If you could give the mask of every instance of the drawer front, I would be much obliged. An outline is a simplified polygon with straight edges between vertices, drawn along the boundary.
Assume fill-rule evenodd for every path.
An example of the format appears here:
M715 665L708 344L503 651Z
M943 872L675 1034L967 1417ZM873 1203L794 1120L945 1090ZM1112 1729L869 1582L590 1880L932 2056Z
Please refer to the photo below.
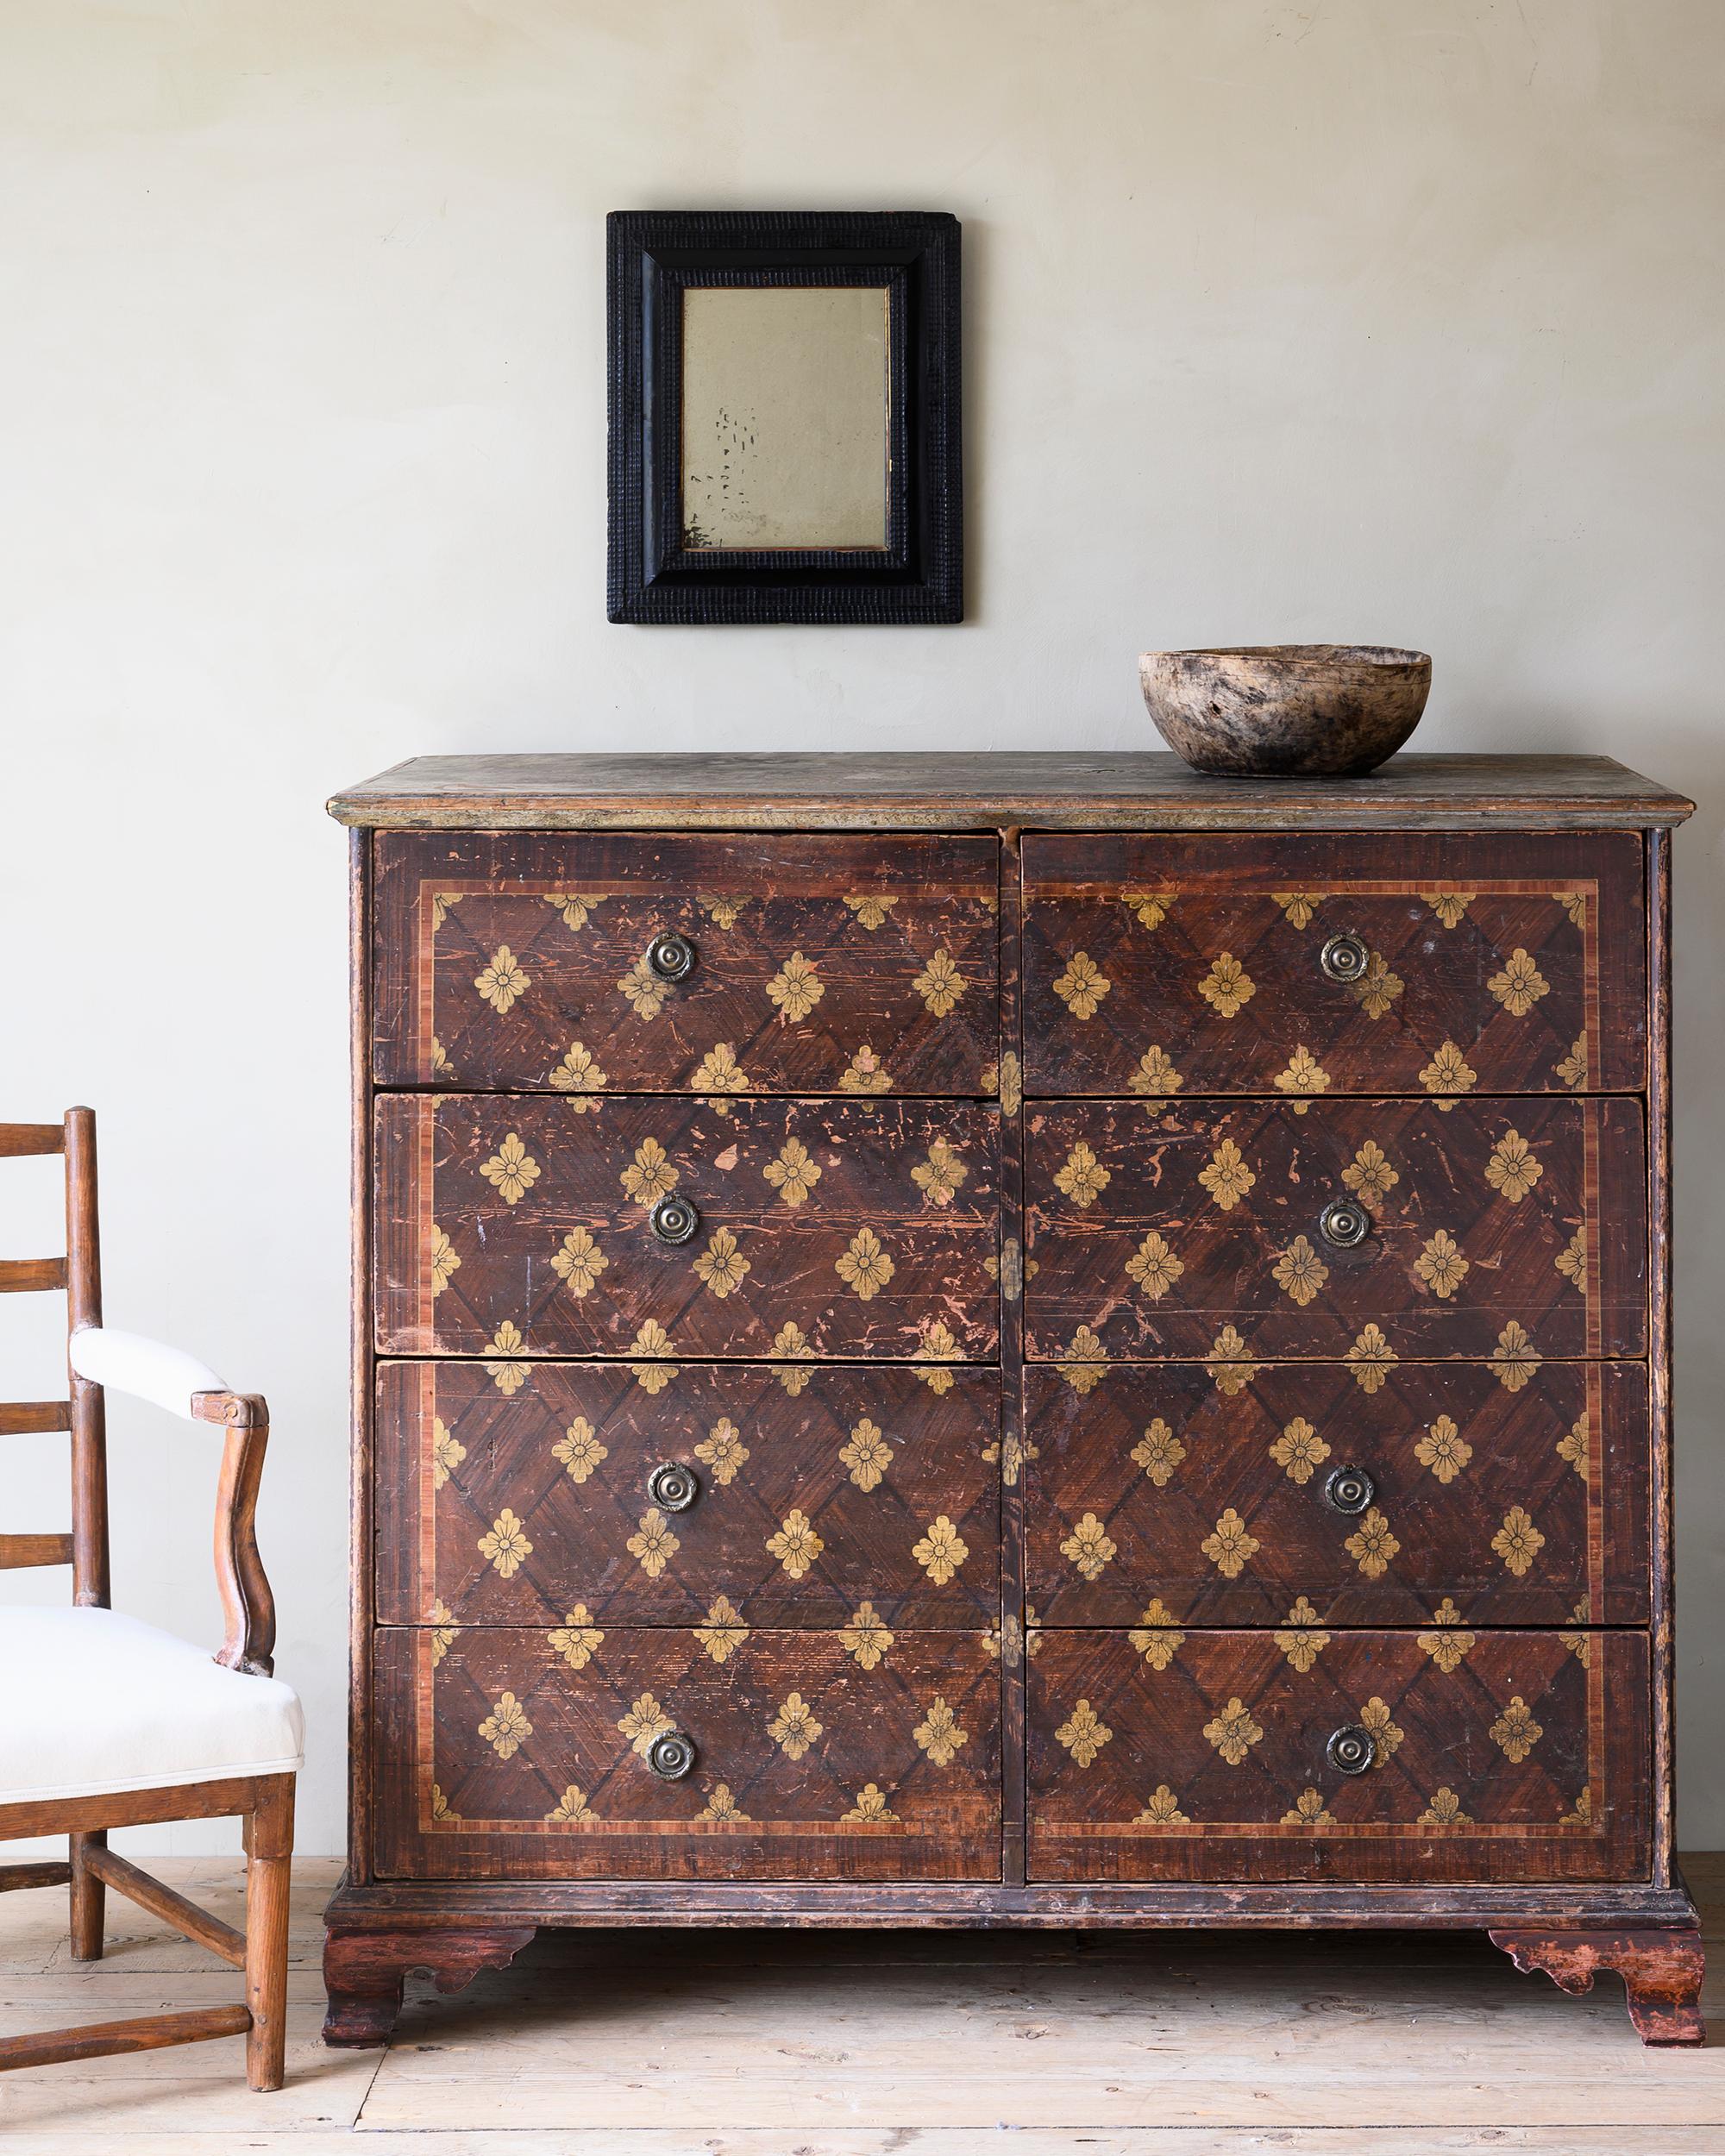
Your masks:
M862 1610L863 1624L985 1631L999 1616L999 1374L978 1369L717 1366L537 1363L506 1394L480 1363L386 1363L378 1374L378 1611L383 1622L560 1625L576 1609L605 1623L696 1626L712 1620L768 1627L843 1628Z
M417 1095L381 1098L377 1109L375 1304L381 1352L480 1355L502 1384L521 1358L539 1356L821 1357L982 1361L997 1351L999 1289L988 1268L998 1257L1000 1116L992 1106L913 1102L608 1100L580 1117L570 1102L534 1098ZM671 1245L655 1234L653 1210L672 1194L696 1206L699 1225L688 1242Z
M1000 1877L1000 1668L987 1635L901 1633L861 1647L855 1635L742 1631L668 1632L596 1626L381 1631L377 1636L380 1868L385 1876L687 1879ZM693 1745L693 1764L680 1779L661 1779L648 1764L657 1739L674 1732Z
M374 1075L379 1083L518 1090L712 1092L713 1070L742 1074L755 1092L978 1094L998 1054L998 847L992 838L517 835L394 834L377 838ZM648 953L666 935L683 938L693 961L680 979L655 969Z
M1513 1386L1544 1359L1643 1354L1647 1344L1646 1167L1640 1105L1623 1100L1524 1099L1427 1101L1093 1103L1028 1110L1026 1257L1036 1263L1025 1293L1030 1354L1035 1358L1135 1357L1366 1357L1384 1346L1401 1359L1488 1358ZM1339 1248L1323 1225L1333 1204L1352 1206L1370 1224L1362 1241Z
M1033 1369L1026 1373L1026 1594L1040 1620L1059 1625L1199 1624L1212 1626L1324 1623L1364 1626L1481 1625L1640 1624L1648 1621L1648 1382L1645 1364L1548 1363L1514 1393L1482 1364L1256 1364L1217 1363Z
M1036 1880L1261 1880L1515 1882L1646 1877L1650 1862L1647 1812L1649 1695L1647 1635L1636 1633L1479 1633L1457 1659L1439 1633L1135 1633L1045 1631L1029 1666L1030 1876ZM1352 1774L1333 1764L1331 1738L1364 1730L1375 1764Z
M1298 1087L1346 1094L1634 1090L1645 1083L1647 1001L1643 857L1637 835L1477 838L1443 835L1033 837L1025 842L1026 1086L1032 1094L1259 1093ZM1358 939L1358 977L1334 979L1325 960L1346 976L1349 952L1331 946L1336 937Z

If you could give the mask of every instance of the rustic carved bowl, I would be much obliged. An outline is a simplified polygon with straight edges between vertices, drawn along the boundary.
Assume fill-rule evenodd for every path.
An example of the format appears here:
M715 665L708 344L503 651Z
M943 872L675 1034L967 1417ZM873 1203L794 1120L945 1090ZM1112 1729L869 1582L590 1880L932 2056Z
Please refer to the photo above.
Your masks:
M1368 773L1399 749L1418 724L1430 689L1431 657L1412 650L1365 646L1309 645L1148 652L1139 659L1143 692L1151 718L1166 743L1199 772L1226 776L1343 776Z

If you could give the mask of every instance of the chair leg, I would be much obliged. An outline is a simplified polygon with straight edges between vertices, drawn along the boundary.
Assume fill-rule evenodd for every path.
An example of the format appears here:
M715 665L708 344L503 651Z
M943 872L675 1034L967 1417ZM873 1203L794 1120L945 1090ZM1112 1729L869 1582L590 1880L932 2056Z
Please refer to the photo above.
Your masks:
M248 2086L254 2090L275 2090L283 2085L285 2065L285 2027L290 1878L295 1786L292 1776L284 1776L264 1785L267 1792L243 1823L247 1858L246 1992L253 2022L246 2040Z
M105 1904L105 1884L85 1867L85 1858L87 1849L107 1846L106 1831L73 1832L69 1838L72 1875L70 1883L70 1943L73 1959L91 1962L103 1957Z

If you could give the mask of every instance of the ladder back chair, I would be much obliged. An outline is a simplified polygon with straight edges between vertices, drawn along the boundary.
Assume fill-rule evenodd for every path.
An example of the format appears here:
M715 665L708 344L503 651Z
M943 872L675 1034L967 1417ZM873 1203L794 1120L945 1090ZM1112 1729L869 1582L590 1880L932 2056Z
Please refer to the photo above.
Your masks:
M0 2039L0 2071L244 2034L249 2086L274 2090L283 2084L289 1877L296 1771L301 1764L303 1720L294 1692L273 1676L274 1605L255 1543L254 1512L269 1425L263 1398L234 1391L195 1357L102 1325L94 1115L76 1106L58 1125L0 1124L0 1159L64 1154L66 1207L66 1257L0 1261L0 1292L63 1289L66 1296L70 1398L0 1405L0 1438L63 1432L71 1437L71 1532L0 1532L0 1569L71 1565L72 1605L0 1605L0 1840L66 1833L68 1861L0 1863L0 1889L69 1884L71 1951L81 1961L102 1956L105 1889L110 1887L244 1971L245 2002ZM226 1634L215 1656L110 1608L104 1392L112 1388L225 1432L215 1521L215 1563ZM109 1830L124 1826L239 1814L247 1858L245 1932L216 1919L106 1846Z

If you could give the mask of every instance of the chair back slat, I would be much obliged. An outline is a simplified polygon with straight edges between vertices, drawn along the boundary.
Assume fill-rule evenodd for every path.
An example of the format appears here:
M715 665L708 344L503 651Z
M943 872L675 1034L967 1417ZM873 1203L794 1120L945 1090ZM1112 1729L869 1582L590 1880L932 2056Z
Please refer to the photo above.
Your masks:
M0 1436L17 1435L69 1431L72 1426L72 1407L69 1401L23 1402L0 1402Z
M57 1154L65 1150L65 1129L61 1124L0 1124L0 1158Z
M64 1257L0 1261L0 1293L49 1291L66 1288L67 1282L67 1263Z
M70 1564L74 1560L73 1537L70 1534L32 1533L0 1534L0 1570Z

